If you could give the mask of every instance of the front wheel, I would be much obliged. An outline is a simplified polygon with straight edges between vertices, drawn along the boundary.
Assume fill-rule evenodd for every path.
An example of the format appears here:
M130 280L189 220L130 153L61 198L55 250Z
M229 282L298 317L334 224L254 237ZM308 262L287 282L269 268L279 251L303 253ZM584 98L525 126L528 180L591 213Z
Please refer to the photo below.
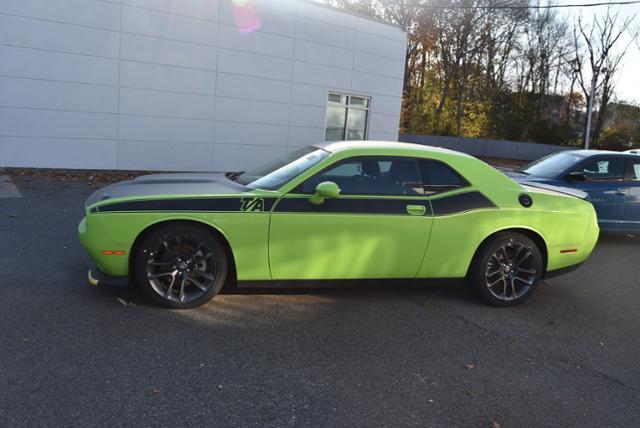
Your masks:
M161 306L177 309L193 308L209 301L218 293L224 284L228 273L227 259L224 248L212 234L203 227L187 224L169 224L153 230L143 238L135 253L134 270L136 281L148 297Z
M541 280L543 272L543 259L540 251L536 244L526 236L516 233L500 233L489 240L480 248L472 264L469 274L470 283L486 303L495 306L512 306L521 303L531 296Z

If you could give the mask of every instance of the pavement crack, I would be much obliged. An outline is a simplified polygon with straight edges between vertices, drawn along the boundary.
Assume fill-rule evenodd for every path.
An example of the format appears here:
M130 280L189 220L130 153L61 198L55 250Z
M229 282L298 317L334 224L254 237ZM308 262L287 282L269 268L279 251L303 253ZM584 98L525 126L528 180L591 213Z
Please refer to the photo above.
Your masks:
M593 367L586 367L591 371L592 371L601 377L607 380L616 384L632 391L636 393L640 392L637 388L631 386L620 380L601 371Z

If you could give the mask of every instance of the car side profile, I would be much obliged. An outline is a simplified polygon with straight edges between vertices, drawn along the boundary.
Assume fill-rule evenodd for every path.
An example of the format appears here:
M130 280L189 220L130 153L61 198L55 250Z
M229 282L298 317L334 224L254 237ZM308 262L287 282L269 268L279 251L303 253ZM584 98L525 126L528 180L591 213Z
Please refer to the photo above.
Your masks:
M226 283L243 287L339 284L362 280L386 280L467 278L486 303L503 307L520 303L531 295L543 277L555 275L581 265L593 250L599 233L594 209L581 192L570 194L518 184L477 158L448 150L404 143L370 142L332 142L305 147L256 171L220 174L160 174L139 177L98 190L86 202L86 216L79 224L80 240L95 264L89 272L90 283L112 285L137 284L154 302L169 308L189 308L208 302Z
M634 153L591 150L572 150L556 153L532 163L509 175L518 182L544 184L581 190L587 193L596 210L600 229L606 232L636 232L640 230L640 156Z

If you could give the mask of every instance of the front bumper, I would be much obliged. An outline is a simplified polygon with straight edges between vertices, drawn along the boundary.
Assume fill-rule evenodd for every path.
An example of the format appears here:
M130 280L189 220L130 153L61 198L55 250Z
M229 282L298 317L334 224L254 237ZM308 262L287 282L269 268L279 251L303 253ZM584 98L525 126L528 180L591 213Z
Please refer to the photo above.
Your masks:
M129 274L129 245L124 245L115 241L104 229L99 219L92 215L89 215L80 221L78 228L79 239L81 244L87 252L92 262L96 267L96 276L99 271L102 275L115 276L115 277L126 276ZM104 254L107 250L111 254Z
M88 273L88 281L91 285L96 286L103 286L123 288L129 286L129 276L114 276L108 275L103 272L94 264L90 266Z

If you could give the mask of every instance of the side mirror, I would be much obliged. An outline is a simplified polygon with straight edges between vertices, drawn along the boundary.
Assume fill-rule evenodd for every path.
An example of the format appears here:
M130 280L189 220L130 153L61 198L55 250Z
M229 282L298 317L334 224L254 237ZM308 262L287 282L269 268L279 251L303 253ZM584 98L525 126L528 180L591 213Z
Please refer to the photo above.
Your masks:
M586 179L586 175L584 172L580 171L573 171L568 174L567 177L568 180L577 181L585 181Z
M313 204L318 205L323 204L326 198L339 198L341 190L336 183L330 181L326 181L318 184L315 189L315 194L308 200Z

